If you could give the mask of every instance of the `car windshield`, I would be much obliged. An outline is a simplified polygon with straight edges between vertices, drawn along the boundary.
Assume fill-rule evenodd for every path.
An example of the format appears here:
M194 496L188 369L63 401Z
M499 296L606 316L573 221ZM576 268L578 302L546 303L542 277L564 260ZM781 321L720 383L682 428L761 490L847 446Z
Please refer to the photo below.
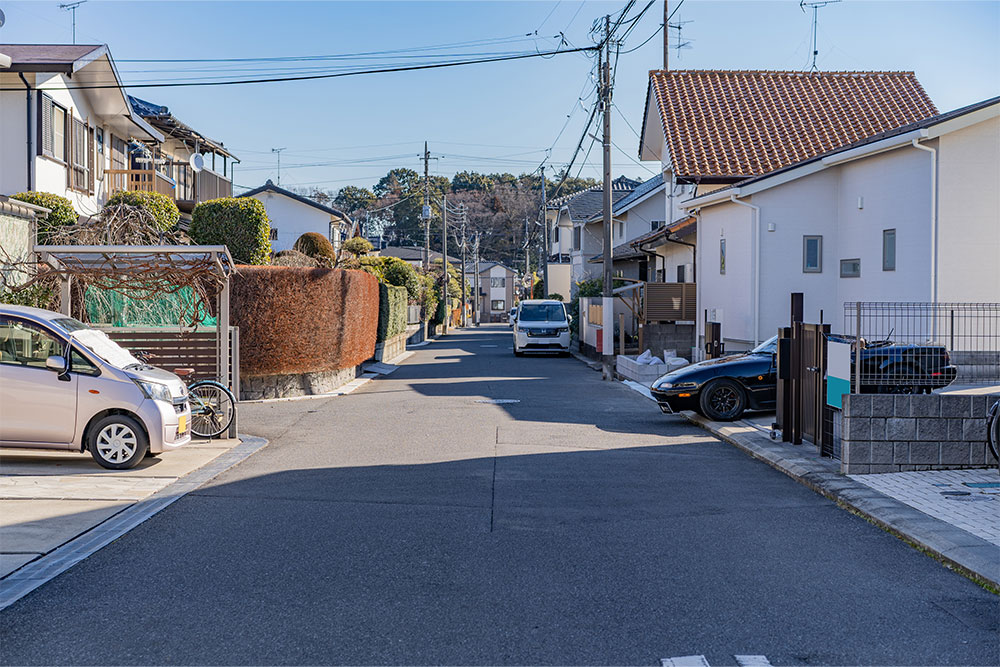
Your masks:
M751 352L754 353L761 353L772 354L776 352L777 348L777 336L775 336L755 347Z
M103 331L90 328L86 325L72 318L62 318L53 321L71 333L72 340L88 349L102 359L114 366L120 368L126 368L143 364L128 351L109 338Z
M521 321L529 322L552 321L562 322L566 320L564 310L562 304L525 304L521 306L518 318Z

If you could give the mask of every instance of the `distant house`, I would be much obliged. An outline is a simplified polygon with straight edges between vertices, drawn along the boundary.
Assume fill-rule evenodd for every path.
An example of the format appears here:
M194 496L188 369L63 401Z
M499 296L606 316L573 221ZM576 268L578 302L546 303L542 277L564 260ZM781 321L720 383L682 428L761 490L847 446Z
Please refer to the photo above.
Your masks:
M424 248L415 246L387 246L373 254L388 257L395 257L403 260L409 263L419 270L423 270L424 266ZM431 264L440 263L442 259L442 255L439 251L430 250L429 255L429 260ZM461 259L450 255L447 257L450 265L461 268Z
M480 262L477 267L470 263L467 267L466 279L470 286L475 286L475 274L479 273L479 293L476 299L476 306L479 310L480 322L497 322L506 321L507 312L514 304L515 289L518 275L514 270L504 265L494 262Z
M803 292L806 320L818 321L822 310L826 322L841 323L846 301L960 302L1000 302L1000 98L995 98L899 127L685 201L679 206L699 219L697 302L710 319L721 322L727 349L737 350L773 336L779 326L788 326L788 293Z
M124 90L107 45L63 45L17 44L0 46L0 53L10 57L11 65L0 72L0 194L13 194L28 190L48 192L68 198L80 216L96 215L114 189L118 172L130 170L134 153L145 151L147 144L164 142L164 135L138 114ZM87 87L88 83L100 83L102 87Z
M338 253L341 243L354 234L354 223L348 215L332 207L320 203L312 199L277 186L270 179L265 184L238 196L251 197L261 201L264 205L271 223L271 245L274 252L291 249L300 236L308 232L316 232L329 239Z

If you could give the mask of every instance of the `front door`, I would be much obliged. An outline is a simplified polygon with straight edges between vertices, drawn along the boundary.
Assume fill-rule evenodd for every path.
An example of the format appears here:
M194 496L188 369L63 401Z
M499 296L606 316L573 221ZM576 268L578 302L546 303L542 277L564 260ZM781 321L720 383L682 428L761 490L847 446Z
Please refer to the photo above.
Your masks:
M69 373L61 379L58 373L45 367L47 357L64 354L64 342L51 332L33 323L7 316L0 316L0 442L20 442L70 448L75 436L78 377Z

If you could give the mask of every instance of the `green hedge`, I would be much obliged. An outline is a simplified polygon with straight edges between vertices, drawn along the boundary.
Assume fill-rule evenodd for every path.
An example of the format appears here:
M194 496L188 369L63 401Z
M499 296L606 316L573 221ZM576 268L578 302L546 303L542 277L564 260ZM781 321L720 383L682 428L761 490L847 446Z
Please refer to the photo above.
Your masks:
M405 332L407 324L407 292L405 288L379 283L379 317L376 342L382 342Z
M38 219L38 242L44 244L47 240L49 231L61 226L76 224L78 220L78 216L70 200L64 197L52 193L31 191L14 194L10 198L17 200L44 207L50 210L46 217Z
M265 265L269 263L271 250L270 238L270 223L264 205L258 200L248 197L239 198L221 198L200 203L194 209L189 234L194 242L201 245L226 245L237 264Z
M383 257L382 269L385 282L395 286L406 288L409 300L413 302L419 301L422 295L423 285L419 275L414 267L404 260L393 257Z
M105 203L105 207L123 204L142 208L148 211L153 216L157 228L163 231L168 231L177 225L180 217L179 209L171 198L158 192L142 191L120 191L111 196Z

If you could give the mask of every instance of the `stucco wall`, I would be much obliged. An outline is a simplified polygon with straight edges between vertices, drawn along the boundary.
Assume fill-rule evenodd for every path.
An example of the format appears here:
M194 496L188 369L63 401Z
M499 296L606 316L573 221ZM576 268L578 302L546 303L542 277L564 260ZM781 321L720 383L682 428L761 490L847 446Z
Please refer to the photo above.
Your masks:
M942 136L939 141L939 202L938 301L985 302L1000 302L1000 217L1000 118L994 118ZM929 162L930 154L923 157Z
M321 233L326 238L330 238L330 223L332 216L328 213L308 205L281 195L266 191L252 196L264 204L273 229L277 229L277 239L271 241L273 252L291 249L302 234L309 232Z
M753 341L751 308L753 287L751 241L751 210L734 204L722 204L704 210L698 232L698 278L697 282L699 315L698 320L698 336L704 335L705 310L709 310L708 319L722 322L723 337L727 340L727 350L742 341L745 345ZM726 239L726 274L720 273L720 239Z

